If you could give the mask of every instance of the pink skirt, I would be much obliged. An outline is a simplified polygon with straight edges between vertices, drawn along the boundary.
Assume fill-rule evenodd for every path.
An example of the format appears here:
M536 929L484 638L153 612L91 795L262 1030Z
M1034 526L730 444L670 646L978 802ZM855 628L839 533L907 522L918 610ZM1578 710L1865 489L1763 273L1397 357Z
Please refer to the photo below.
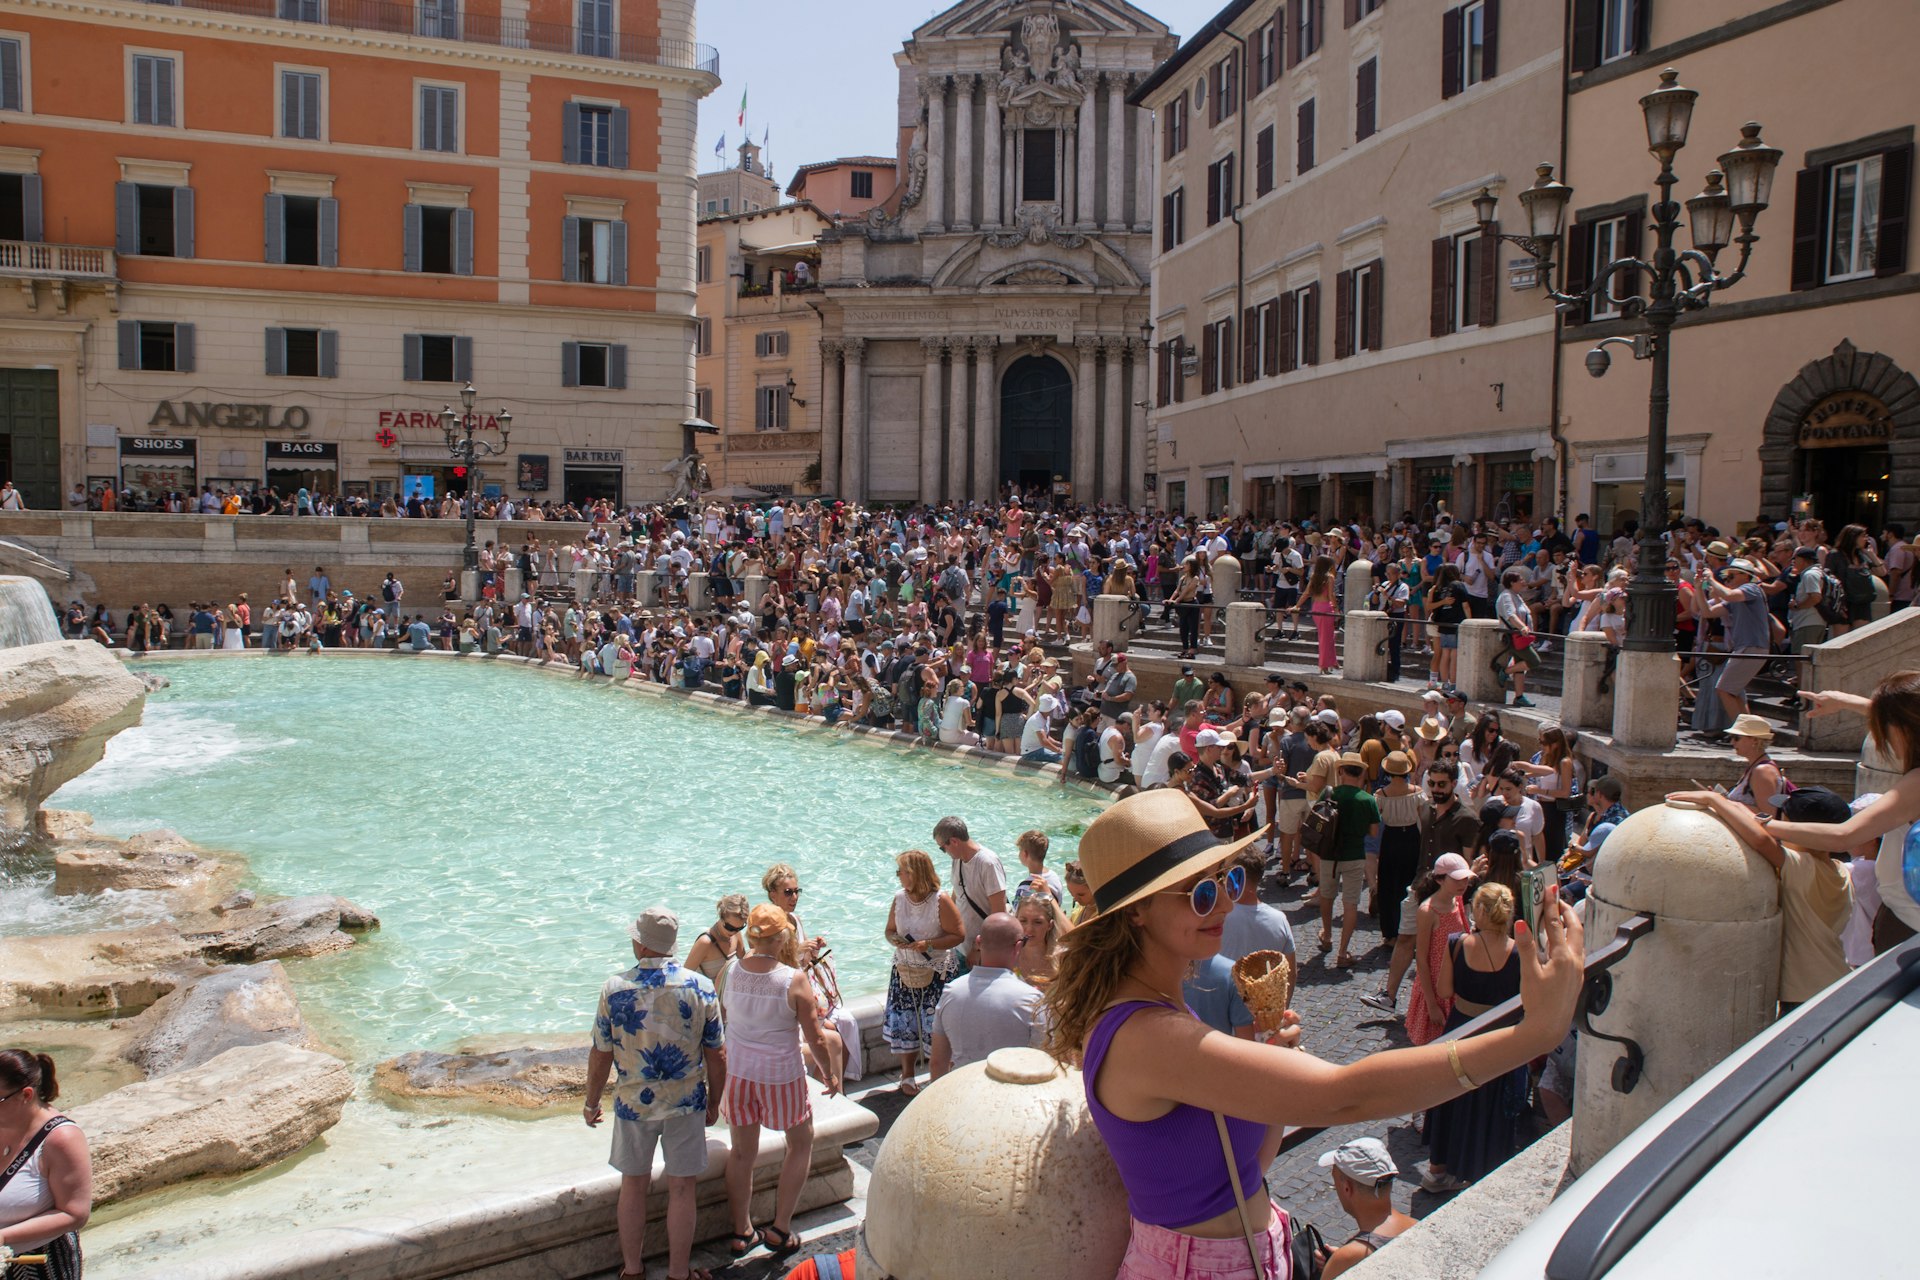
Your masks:
M1128 1246L1115 1280L1291 1280L1291 1260L1287 1245L1288 1219L1284 1211L1274 1202L1268 1228L1263 1237L1255 1237L1264 1253L1256 1270L1244 1236L1227 1239L1202 1238L1132 1220Z
M728 1076L722 1101L722 1115L730 1125L753 1125L784 1131L805 1123L812 1117L810 1098L805 1076L780 1084L771 1084Z

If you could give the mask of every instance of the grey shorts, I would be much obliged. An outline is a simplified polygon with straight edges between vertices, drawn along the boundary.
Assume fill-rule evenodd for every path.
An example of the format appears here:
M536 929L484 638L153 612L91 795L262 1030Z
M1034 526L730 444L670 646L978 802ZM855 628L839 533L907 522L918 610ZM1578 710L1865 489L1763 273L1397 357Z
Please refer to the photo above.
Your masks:
M1762 670L1768 656L1765 652L1754 650L1744 650L1727 658L1715 689L1721 694L1742 694L1753 678Z
M664 1175L668 1177L697 1177L705 1171L708 1161L705 1138L705 1114L679 1116L658 1120L625 1120L616 1115L613 1121L612 1145L609 1164L625 1176L651 1176L656 1145L664 1146Z

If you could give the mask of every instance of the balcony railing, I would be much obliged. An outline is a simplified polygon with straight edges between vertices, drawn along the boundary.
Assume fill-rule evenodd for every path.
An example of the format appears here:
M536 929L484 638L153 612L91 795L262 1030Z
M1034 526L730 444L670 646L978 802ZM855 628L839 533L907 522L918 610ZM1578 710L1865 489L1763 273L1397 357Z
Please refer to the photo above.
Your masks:
M102 247L67 245L8 240L0 240L0 275L39 278L110 280L116 277L115 251Z
M540 22L471 12L453 0L277 0L147 0L152 4L166 4L252 17L511 48L601 58L719 74L718 51L705 44L632 35L600 27Z

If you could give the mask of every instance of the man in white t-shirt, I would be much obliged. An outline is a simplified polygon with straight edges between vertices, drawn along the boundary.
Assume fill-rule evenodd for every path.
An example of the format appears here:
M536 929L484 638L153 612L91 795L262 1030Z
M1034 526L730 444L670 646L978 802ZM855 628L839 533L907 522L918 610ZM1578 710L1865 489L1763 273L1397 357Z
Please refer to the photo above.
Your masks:
M1525 775L1518 770L1510 769L1497 783L1498 794L1507 807L1508 815L1513 818L1515 831L1519 833L1526 847L1531 849L1535 862L1545 859L1545 812L1537 800L1524 794Z
M1057 764L1063 759L1060 741L1048 732L1049 720L1056 710L1057 700L1052 694L1041 694L1035 712L1027 717L1023 725L1020 746L1021 759L1026 762L1040 764Z
M1002 862L998 856L971 839L965 820L957 816L947 816L937 821L933 834L935 846L951 858L950 890L959 912L966 940L959 949L968 956L973 942L987 916L1007 911L1007 882Z
M1161 787L1167 785L1170 773L1169 762L1172 756L1181 750L1180 734L1169 731L1162 734L1156 741L1143 770L1137 773L1139 785L1143 788Z

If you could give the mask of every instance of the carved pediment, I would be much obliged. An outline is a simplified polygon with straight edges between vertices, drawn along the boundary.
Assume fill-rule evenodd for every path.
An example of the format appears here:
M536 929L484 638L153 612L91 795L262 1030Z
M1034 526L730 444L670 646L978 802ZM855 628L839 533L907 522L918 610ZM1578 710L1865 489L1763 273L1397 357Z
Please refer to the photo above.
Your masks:
M983 282L988 285L1033 286L1059 287L1080 282L1069 277L1065 272L1048 266L1035 264L1018 268L995 280Z

